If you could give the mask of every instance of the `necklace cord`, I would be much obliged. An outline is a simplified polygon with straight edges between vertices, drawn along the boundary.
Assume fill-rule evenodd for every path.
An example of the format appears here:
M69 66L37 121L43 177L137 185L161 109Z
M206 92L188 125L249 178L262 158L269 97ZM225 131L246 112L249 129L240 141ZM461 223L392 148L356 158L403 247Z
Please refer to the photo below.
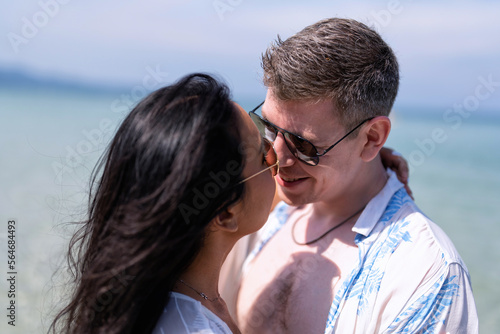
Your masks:
M292 227L292 231L291 232L293 241L298 245L309 245L314 243L320 240L324 237L331 232L344 224L350 220L358 214L363 211L366 206L364 206L359 210L357 211L352 215L347 218L346 219L335 226L329 229L321 235L313 240L302 243L297 241L295 237L295 228L298 222L305 214L304 214L297 219L294 223Z
M181 279L178 279L178 281L182 283L194 291L204 299L210 301L210 302L214 302L220 298L220 294L215 298L212 299L208 297L205 293L201 292L200 292L190 285Z

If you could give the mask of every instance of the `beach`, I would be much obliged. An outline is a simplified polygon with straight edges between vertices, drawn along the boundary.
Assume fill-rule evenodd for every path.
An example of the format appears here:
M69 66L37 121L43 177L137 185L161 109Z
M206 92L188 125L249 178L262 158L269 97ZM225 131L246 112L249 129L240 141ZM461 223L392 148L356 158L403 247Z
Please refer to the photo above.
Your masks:
M1 333L46 333L55 310L60 307L65 275L62 267L68 241L75 226L68 223L85 219L91 172L128 108L115 108L123 92L96 92L47 88L4 88L0 89L1 111L0 134L1 138L0 159L0 217L2 224L0 235L0 247L5 255L8 238L7 221L16 221L16 328L2 321L0 327ZM410 162L410 183L417 205L449 235L469 269L479 316L481 333L495 333L500 326L500 247L497 241L500 236L500 118L500 110L483 111L479 108L466 117L451 119L447 106L435 107L400 106L396 104L392 118L392 130L387 145L403 154ZM9 282L2 278L0 303L4 311L12 299L7 296ZM236 96L235 100L248 110L261 101ZM2 274L7 274L6 261L2 261Z

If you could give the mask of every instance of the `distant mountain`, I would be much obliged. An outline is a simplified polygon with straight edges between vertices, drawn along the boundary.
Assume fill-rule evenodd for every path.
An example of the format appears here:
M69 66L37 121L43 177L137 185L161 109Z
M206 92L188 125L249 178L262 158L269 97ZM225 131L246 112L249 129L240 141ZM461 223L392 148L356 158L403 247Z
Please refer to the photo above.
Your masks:
M123 92L131 89L128 87L122 87L99 84L94 84L56 78L45 76L38 76L23 70L15 69L0 69L0 88L4 87L33 89L51 89L95 93L100 93L98 92L107 93Z

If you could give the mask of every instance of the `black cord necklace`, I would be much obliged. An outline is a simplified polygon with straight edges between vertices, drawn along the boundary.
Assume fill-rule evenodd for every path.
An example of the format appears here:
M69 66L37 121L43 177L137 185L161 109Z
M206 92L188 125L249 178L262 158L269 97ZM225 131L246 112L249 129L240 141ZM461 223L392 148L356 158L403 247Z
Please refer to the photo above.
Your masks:
M295 228L298 222L305 214L301 215L293 224L291 233L293 241L298 245L309 245L314 243L318 241L334 230L341 226L350 220L358 214L364 210L365 206L362 207L362 208L346 219L335 226L331 228L321 235L313 240L302 243L297 241L295 237Z

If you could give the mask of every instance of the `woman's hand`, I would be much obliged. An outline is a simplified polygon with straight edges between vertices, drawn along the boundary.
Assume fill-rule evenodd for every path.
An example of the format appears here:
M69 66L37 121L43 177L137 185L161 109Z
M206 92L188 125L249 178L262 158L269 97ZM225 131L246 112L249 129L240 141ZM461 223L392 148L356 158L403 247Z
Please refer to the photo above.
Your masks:
M399 153L390 148L383 147L380 151L382 162L384 166L393 170L396 174L399 180L399 181L403 183L407 192L413 200L412 192L408 185L409 175L409 168L407 160Z

